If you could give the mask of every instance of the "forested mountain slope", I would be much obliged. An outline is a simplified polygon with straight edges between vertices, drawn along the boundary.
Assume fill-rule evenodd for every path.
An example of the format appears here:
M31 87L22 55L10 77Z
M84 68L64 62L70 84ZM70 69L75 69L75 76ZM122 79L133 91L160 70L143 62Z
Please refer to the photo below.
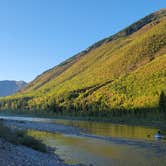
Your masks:
M161 10L149 15L114 35L104 39L96 43L80 53L72 57L64 62L45 72L39 76L17 94L0 100L1 109L29 109L52 110L54 111L65 110L69 111L74 110L81 110L85 111L90 110L107 110L120 108L127 109L138 108L157 107L159 98L161 91L166 92L166 9Z

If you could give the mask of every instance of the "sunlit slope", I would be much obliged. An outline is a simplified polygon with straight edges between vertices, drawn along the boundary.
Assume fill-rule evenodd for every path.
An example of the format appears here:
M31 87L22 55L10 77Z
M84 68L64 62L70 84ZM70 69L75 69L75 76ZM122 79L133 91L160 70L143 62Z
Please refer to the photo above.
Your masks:
M70 91L91 86L113 80L132 71L154 59L156 55L160 56L160 50L163 54L162 48L165 52L166 38L166 19L160 23L154 26L149 30L141 35L139 35L133 38L131 37L121 38L116 40L109 43L105 43L101 46L91 51L76 62L67 66L71 66L69 67L54 78L47 82L42 86L36 90L36 93L55 93L56 94L63 93L66 91ZM58 69L64 69L62 65L60 68L53 69L58 71Z
M112 36L96 43L86 50L80 53L59 65L54 68L47 71L38 77L27 87L25 91L35 90L40 88L41 87L45 84L55 79L60 81L55 82L56 85L77 76L79 74L81 78L82 73L84 74L85 69L89 73L85 75L90 75L90 74L92 70L97 70L93 72L96 73L98 72L97 76L99 80L101 76L101 73L105 72L105 73L109 72L108 74L110 77L110 74L114 75L118 73L119 72L110 73L110 70L111 65L109 61L107 65L109 66L106 71L105 69L106 68L102 66L106 64L100 64L105 62L106 60L111 58L111 61L115 61L115 65L117 63L118 57L116 56L116 58L112 58L111 55L115 54L120 56L121 52L126 48L129 49L127 50L132 52L133 47L137 47L136 45L140 46L135 41L135 46L131 45L124 47L126 45L136 38L137 38L141 35L140 34L136 34L139 32L142 33L141 28L143 29L143 33L144 33L153 27L154 25L159 23L159 20L163 18L166 14L166 10L162 10L160 11L152 14L144 18L125 29L115 35ZM117 70L117 66L114 65L112 68L116 70ZM90 81L93 82L93 78L89 76ZM140 55L140 53L142 50L138 50ZM134 32L137 32L134 37ZM131 50L128 48L132 46ZM96 64L100 66L97 68ZM107 77L103 76L105 77L101 79L105 79ZM86 80L81 80L86 82L88 81ZM130 65L128 68L132 68ZM129 36L132 34L133 37ZM121 50L120 49L120 48L121 48L125 48ZM159 51L157 50L151 50L154 51ZM156 32L157 30L158 32L158 26L157 28ZM144 50L148 52L149 54L148 50ZM152 36L155 32L151 35L152 38ZM153 48L156 49L160 49L158 48ZM119 71L120 74L122 72L120 71ZM128 54L127 52L124 54ZM152 56L154 55L150 55L148 56ZM121 66L121 64L118 65ZM95 67L95 69L92 68ZM149 27L147 28L144 27ZM150 42L149 45L151 44ZM96 83L96 78L95 81Z
M165 91L166 93L166 54L165 54L146 64L134 71L128 74L117 79L111 83L108 84L95 91L85 99L93 102L96 101L103 101L105 104L115 108L120 107L129 108L138 107L153 107L158 106L158 101L161 90Z
M104 105L108 108L114 108L153 107L157 105L159 96L161 91L166 91L166 54L166 10L163 9L142 19L116 34L110 37L104 39L96 43L84 51L74 56L57 66L45 72L39 76L25 88L15 95L0 100L4 102L3 107L7 101L6 109L12 107L17 108L18 102L20 106L19 109L24 107L30 109L36 108L41 109L48 109L53 103L66 109L72 105L89 105L98 102L98 104ZM25 103L22 105L19 103Z

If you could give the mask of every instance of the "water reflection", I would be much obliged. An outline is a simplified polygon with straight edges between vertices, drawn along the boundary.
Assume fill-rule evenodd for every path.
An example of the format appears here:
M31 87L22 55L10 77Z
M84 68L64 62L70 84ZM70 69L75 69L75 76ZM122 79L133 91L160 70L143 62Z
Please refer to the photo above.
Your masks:
M59 155L62 159L64 159L66 163L72 164L76 164L80 163L89 165L92 164L96 166L108 166L112 165L117 166L128 166L132 165L137 166L153 166L151 165L158 166L165 166L166 164L166 155L163 154L157 155L155 151L153 151L150 149L146 148L142 148L138 146L132 146L120 144L117 144L105 141L92 138L88 138L84 137L68 135L48 133L49 132L43 132L28 130L28 134L38 139L42 139L44 143L52 147L55 147L56 149L55 153Z
M2 116L0 116L0 118L17 120L34 121L38 122L57 123L78 127L92 134L94 134L102 136L119 137L123 138L138 139L151 140L155 140L154 136L157 132L159 130L158 128L141 126L124 125L107 123L97 122L85 121L69 120L57 119L39 118L21 117ZM163 135L166 136L166 131L161 131L165 134Z
M104 136L118 137L135 139L139 139L154 140L154 136L158 130L157 128L146 127L142 126L137 126L125 125L106 123L97 122L79 121L59 120L54 120L54 122L77 127L84 129L90 133L97 135Z

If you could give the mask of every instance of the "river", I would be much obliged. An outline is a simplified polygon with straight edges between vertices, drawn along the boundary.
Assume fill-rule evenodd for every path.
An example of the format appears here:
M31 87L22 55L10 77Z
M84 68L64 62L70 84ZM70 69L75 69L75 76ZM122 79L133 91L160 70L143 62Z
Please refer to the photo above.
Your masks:
M71 164L76 164L81 163L86 165L105 166L131 166L135 166L139 165L144 166L166 166L166 144L165 140L154 140L154 134L160 129L152 127L140 126L121 125L108 123L95 122L83 121L77 121L57 119L39 118L20 117L0 116L2 118L13 120L19 120L40 122L47 123L57 123L65 125L68 125L80 128L82 132L87 134L78 135L58 133L54 133L42 131L32 130L28 130L28 134L34 137L43 141L43 142L51 147L56 147L55 153L59 155L66 163ZM101 138L107 138L105 139L99 139Z

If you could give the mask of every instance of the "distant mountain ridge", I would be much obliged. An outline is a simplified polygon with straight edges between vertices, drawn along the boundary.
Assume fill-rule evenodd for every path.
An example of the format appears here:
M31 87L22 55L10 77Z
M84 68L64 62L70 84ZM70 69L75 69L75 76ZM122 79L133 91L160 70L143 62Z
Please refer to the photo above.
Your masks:
M22 81L15 81L3 80L5 81L0 81L0 94L1 98L3 96L7 96L13 94L18 91L22 88L26 86L27 84L26 82Z

